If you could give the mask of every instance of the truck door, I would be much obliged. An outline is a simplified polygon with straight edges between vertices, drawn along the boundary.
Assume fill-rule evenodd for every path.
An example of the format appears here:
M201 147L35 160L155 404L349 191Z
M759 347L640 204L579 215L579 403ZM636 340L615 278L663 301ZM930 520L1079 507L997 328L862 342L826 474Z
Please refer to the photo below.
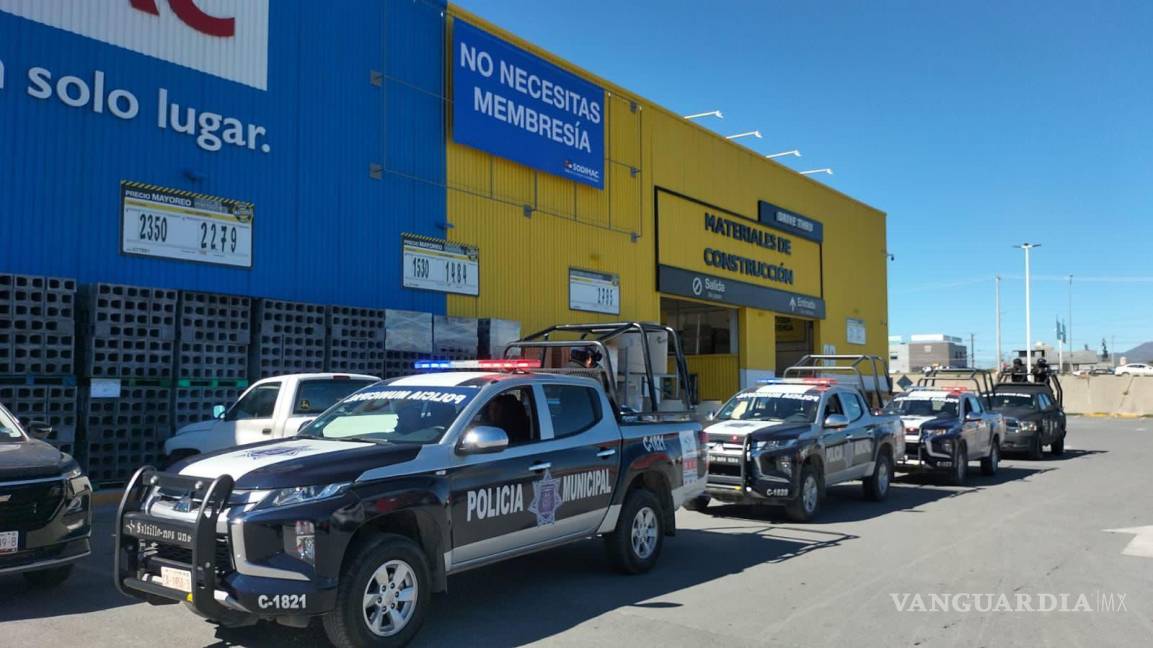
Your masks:
M874 461L875 437L877 433L876 426L872 424L872 419L866 415L867 410L859 395L849 392L842 392L841 397L841 402L846 414L850 421L850 426L846 430L846 468L852 469L854 475L863 475Z
M846 414L839 396L835 393L831 393L827 396L823 411L817 422L821 426L820 441L824 451L826 482L830 484L842 480L842 474L850 465L846 457L848 442L848 428L832 429L824 426L824 422L829 416Z
M985 456L989 450L991 435L991 427L989 419L984 415L984 411L977 397L967 396L962 399L962 437L966 440L968 458ZM978 420L970 420L970 414L978 416Z
M241 397L225 414L224 419L216 424L212 438L203 450L207 452L232 446L249 444L264 441L272 438L274 417L282 388L281 382L268 382L255 385Z
M593 533L601 524L611 503L613 489L618 479L621 456L621 434L615 418L610 415L610 405L595 388L566 384L545 384L542 388L552 434L552 441L545 441L544 445L553 447L546 455L552 477L560 481L559 507L556 511L556 524L560 535Z
M453 553L452 564L458 565L513 551L548 536L539 532L538 517L531 509L540 487L533 486L545 477L542 440L542 426L535 390L530 385L502 390L481 404L477 414L466 428L489 426L501 428L509 436L509 447L495 454L456 455L450 478Z

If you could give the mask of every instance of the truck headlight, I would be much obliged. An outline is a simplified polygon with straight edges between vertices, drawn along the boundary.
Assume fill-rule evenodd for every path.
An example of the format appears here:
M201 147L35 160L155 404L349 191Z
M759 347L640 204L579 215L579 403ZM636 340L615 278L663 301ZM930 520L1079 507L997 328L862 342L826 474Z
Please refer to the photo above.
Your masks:
M344 493L351 486L351 482L345 482L336 484L304 486L272 490L260 505L263 507L274 507L296 505L336 497Z
M1026 432L1033 432L1037 430L1037 423L1033 421L1019 421L1019 430Z

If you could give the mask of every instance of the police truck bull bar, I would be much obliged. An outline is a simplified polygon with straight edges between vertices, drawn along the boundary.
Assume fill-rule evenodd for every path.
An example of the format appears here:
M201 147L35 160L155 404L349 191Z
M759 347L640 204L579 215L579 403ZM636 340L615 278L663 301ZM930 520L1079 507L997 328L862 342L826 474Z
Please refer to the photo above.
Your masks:
M252 614L226 593L217 589L219 566L217 523L221 514L227 509L234 484L232 477L223 475L213 480L161 472L149 465L139 468L128 484L116 516L114 571L116 588L123 594L142 599L155 606L184 602L203 617L223 622L243 623ZM183 494L182 502L188 502L189 521L151 515L144 509L151 495L160 491ZM165 570L188 573L188 591L171 587L164 579Z

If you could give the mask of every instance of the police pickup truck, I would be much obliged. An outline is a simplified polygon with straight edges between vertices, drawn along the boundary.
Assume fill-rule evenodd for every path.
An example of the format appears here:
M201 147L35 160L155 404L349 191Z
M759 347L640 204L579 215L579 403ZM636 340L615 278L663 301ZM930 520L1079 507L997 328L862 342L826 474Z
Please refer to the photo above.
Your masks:
M906 451L905 464L936 470L948 470L949 483L959 485L965 481L969 462L980 460L982 473L990 476L996 474L1000 459L1000 445L1005 436L1005 422L1002 415L991 411L986 395L974 393L963 387L917 386L895 396L887 409L889 413L899 415L905 428Z
M330 640L337 646L393 646L407 643L423 624L433 592L444 591L450 574L587 538L602 537L614 566L627 573L648 572L661 554L663 538L675 532L674 512L686 500L703 493L707 457L700 425L691 421L623 424L599 381L531 370L537 361L523 360L462 361L443 368L476 370L425 374L380 382L348 396L302 429L298 436L189 458L164 473L145 466L132 477L118 511L115 580L121 592L157 604L183 602L197 614L222 625L244 625L267 619L300 628L319 615Z
M706 494L685 504L688 509L703 510L712 498L725 503L783 506L790 520L809 521L817 515L826 486L853 480L863 480L866 497L878 501L887 497L902 434L898 417L874 414L864 390L826 377L811 376L766 381L737 393L712 417L715 422L706 428L709 447L709 467ZM833 371L831 367L821 367L822 374Z
M1041 459L1044 446L1048 445L1053 456L1063 455L1066 435L1067 418L1062 406L1059 385L1056 395L1047 383L1034 383L1010 382L996 384L991 395L993 411L1004 415L1006 427L1005 435L1002 439L1002 446L1005 452L1025 452L1031 460ZM1057 384L1055 375L1050 382Z

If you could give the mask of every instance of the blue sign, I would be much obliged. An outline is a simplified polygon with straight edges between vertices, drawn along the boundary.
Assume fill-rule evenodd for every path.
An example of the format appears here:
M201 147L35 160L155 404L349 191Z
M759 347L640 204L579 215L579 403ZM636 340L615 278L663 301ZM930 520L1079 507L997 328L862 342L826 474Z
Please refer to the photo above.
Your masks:
M453 28L453 136L456 141L543 171L600 188L604 187L604 90L546 61L469 24L457 18Z

